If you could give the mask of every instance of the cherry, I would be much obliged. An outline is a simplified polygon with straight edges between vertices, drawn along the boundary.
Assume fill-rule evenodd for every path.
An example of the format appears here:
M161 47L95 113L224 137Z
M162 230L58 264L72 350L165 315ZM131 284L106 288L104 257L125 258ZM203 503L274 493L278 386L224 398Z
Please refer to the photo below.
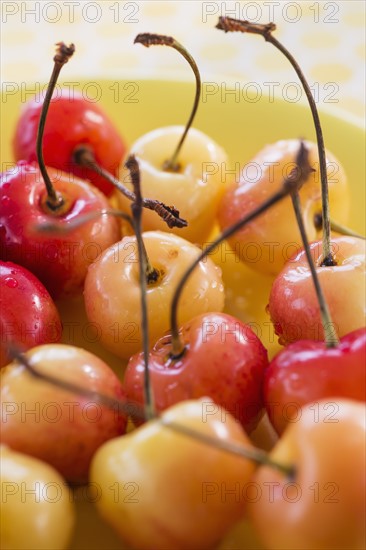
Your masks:
M96 504L103 517L117 532L129 547L140 550L151 549L152 540L155 548L183 549L206 549L215 547L228 529L244 515L245 502L240 499L206 498L205 489L208 484L220 487L231 487L237 483L249 483L255 465L251 461L224 451L219 445L232 444L249 453L253 448L239 423L220 407L211 415L205 415L206 408L214 404L206 398L205 400L185 401L165 411L159 419L152 420L128 435L116 439L102 446L94 457L91 468L91 481L101 487L101 497ZM115 495L111 488L128 487L130 499ZM212 446L208 449L205 443L207 439ZM192 431L196 437L190 437Z
M321 214L323 233L323 259L324 265L334 265L330 242L330 232L332 223L329 210L329 191L326 154L322 129L316 103L306 79L298 63L285 46L274 37L272 33L276 30L276 25L272 23L266 24L253 23L227 17L220 17L216 28L228 32L235 32L248 33L260 35L282 53L290 63L294 69L303 87L307 97L313 120L317 139L317 145L321 185ZM317 193L310 192L311 200L305 202L306 209L310 210L313 219L305 224L312 230L319 227L319 212L312 211L317 202ZM280 233L280 242L274 242L272 237L269 243L269 233L264 233L265 223L264 228L260 226L257 238L267 247L271 245L280 245L280 253L284 257L283 234ZM242 186L237 193L234 192L234 200L240 200L240 195L246 193L249 187L249 192L245 198L244 204L251 200L251 188L255 189L252 197L255 204L257 192L256 184L247 186ZM276 274L281 267L277 253L273 253L272 246L270 247L271 266L268 272ZM268 179L268 168L275 159L275 164L279 165L275 150L274 155L264 161L261 170L265 175L265 179ZM336 172L341 172L335 183L335 192L339 191L344 184L344 175L337 160L335 164ZM347 216L348 199L347 194L341 193L341 199L337 201L341 203L341 215ZM265 262L258 261L257 265L259 269L268 268ZM273 181L273 174L270 174L269 179ZM283 257L282 265L287 258ZM277 218L281 225L281 217ZM240 250L240 240L237 246ZM342 207L345 208L342 214ZM261 180L261 174L258 179Z
M130 153L137 157L140 167L142 192L143 196L156 196L165 203L179 205L182 217L188 221L188 226L181 229L172 228L172 232L194 243L203 243L212 231L219 202L224 189L224 184L221 174L221 167L227 163L227 155L221 147L199 130L191 127L199 104L201 81L199 71L193 58L179 42L168 36L145 33L137 36L135 42L140 43L147 47L154 45L165 45L176 49L189 63L195 75L196 83L196 90L193 108L186 126L171 126L155 129L142 136L131 146ZM165 230L164 223L151 212L144 210L143 223L143 231L158 230ZM128 187L130 179L128 172L125 168L121 174L121 179ZM120 195L120 207L125 211L130 207L125 197ZM174 143L178 143L173 150Z
M101 343L108 349L120 357L127 359L142 349L141 316L139 307L141 291L138 274L138 262L136 237L124 237L121 241L106 249L90 267L85 281L84 294L86 311L89 321L97 323L101 328ZM151 328L150 338L153 343L169 329L169 310L174 290L184 270L200 253L198 247L176 235L157 231L143 233L143 238L152 267L156 268L158 276L148 281L147 299ZM180 322L184 322L198 314L209 310L222 311L224 304L224 291L220 270L210 259L201 264L185 291L179 313Z
M7 352L8 345L12 340L22 346L25 350L41 344L57 342L61 339L62 329L60 318L57 309L48 292L41 282L28 270L13 263L0 261L0 330L1 334L0 351L0 367L6 365L10 359Z
M366 411L364 404L350 400L323 399L312 403L300 410L297 421L289 425L269 456L275 461L294 466L294 475L290 478L264 465L258 469L252 479L254 494L248 505L248 514L265 547L269 550L283 549L288 550L331 550L335 549L360 550L364 548L365 538L366 487L365 472Z
M259 219L247 226L230 238L229 242L237 257L255 270L272 275L278 274L289 259L302 248L301 239L297 226L295 217L291 211L291 200L287 199L278 204ZM293 158L298 144L297 140L281 140L273 144L266 145L250 162L258 172L250 177L255 181L246 181L242 176L239 181L234 183L226 190L219 207L218 218L221 228L225 229L259 204L277 188L285 175L291 171L294 165ZM301 201L307 233L310 240L320 239L318 216L322 209L319 168L308 176L300 191ZM346 223L348 215L348 202L347 179L340 163L333 155L327 152L327 169L330 175L337 169L337 175L331 178L329 187L330 205L334 215L340 222ZM316 144L306 141L310 156L310 165L314 167L319 165ZM253 245L257 251L257 260L253 262Z
M54 298L79 293L82 289L88 266L109 246L119 238L120 232L117 220L104 217L93 220L72 232L54 237L37 233L36 229L39 225L43 225L55 217L66 226L80 215L95 211L101 211L108 208L108 202L102 194L82 180L70 180L70 175L58 173L53 168L48 171L58 193L65 197L65 204L56 215L45 204L47 196L43 179L37 166L19 162L15 168L0 175L0 185L3 206L0 217L1 230L0 234L1 258L22 265L36 275Z
M109 197L114 188L103 176L88 168L81 166L75 162L74 155L76 149L81 146L86 146L91 149L96 160L101 166L112 174L116 176L125 153L126 147L116 128L103 110L95 103L89 101L79 93L73 90L62 89L60 96L52 99L44 132L43 148L45 164L66 172L71 172L81 179L88 180ZM37 133L43 105L41 97L37 96L25 105L18 120L13 141L14 156L16 160L37 161L36 144Z
M127 159L126 164L135 192L135 200L132 204L136 237L126 237L103 252L100 258L89 268L84 287L85 308L89 320L103 327L101 335L101 344L121 358L129 359L132 355L143 348L143 339L146 332L143 328L143 314L141 310L145 308L145 285L146 293L147 309L150 321L150 337L153 342L169 329L169 311L175 287L179 281L183 272L200 254L199 248L188 241L173 234L156 231L146 232L141 236L141 224L143 200L140 189L140 173L138 160L132 155ZM180 321L185 322L196 314L212 311L222 311L224 304L224 290L221 278L221 270L209 259L204 262L198 262L196 272L185 289L179 312ZM141 279L141 269L144 275Z
M184 128L178 126L171 126L153 130L139 138L131 147L131 154L135 154L140 163L142 188L145 195L158 196L165 204L173 203L179 205L181 216L188 221L187 227L171 231L194 243L203 243L212 231L216 212L224 188L219 171L209 174L210 167L223 165L227 159L226 155L220 147L200 131L194 128L190 129L180 155L181 161L181 169L176 172L163 171L162 166L166 158L166 153L173 140L178 140ZM151 212L145 211L143 219L143 230L165 230L164 223ZM128 206L128 202L124 196L120 195L119 202L121 209L126 210ZM121 178L128 186L126 175L122 173ZM206 166L208 171L203 173Z
M156 411L160 412L172 405L181 401L208 396L217 404L212 407L212 412L222 407L241 423L248 433L253 430L262 416L263 408L263 384L264 372L268 365L267 352L253 331L245 324L231 316L221 313L209 313L197 316L182 326L180 330L181 340L185 347L185 353L178 359L171 358L171 339L168 335L158 340L149 354L149 370ZM131 357L124 375L124 386L128 400L144 405L144 359L142 353ZM140 418L133 419L139 423Z
M33 348L3 370L0 393L3 406L3 414L1 420L2 441L13 449L30 455L45 461L57 469L68 481L83 482L87 480L90 462L97 448L109 439L125 432L127 421L126 416L117 409L109 409L99 402L97 395L98 391L116 400L124 398L124 391L116 375L102 360L83 349L61 344L50 344ZM89 394L78 393L74 398L67 384L71 383L87 389ZM47 376L60 381L57 386L51 386ZM30 372L31 367L42 374L37 376Z
M337 334L341 337L352 331L365 325L366 304L365 263L365 241L359 238L342 236L332 238L332 247L333 255L336 265L332 266L322 266L323 255L320 241L311 243L310 248L311 254L316 267L317 274L322 287ZM298 254L287 263L274 281L270 294L268 310L281 344L285 344L298 340L322 340L324 336L319 307L305 251L301 250Z
M2 444L0 450L1 467L0 472L0 479L2 490L1 517L1 538L2 548L22 550L64 550L68 548L75 521L75 513L71 494L64 479L49 465L37 459L15 451Z
M299 409L308 403L327 398L345 398L362 401L366 401L366 382L365 375L366 353L366 329L362 328L345 335L336 347L327 348L324 342L306 341L298 341L289 345L274 357L265 373L264 396L268 416L277 433L281 434L289 423L296 422L300 413Z
M0 183L2 207L0 219L1 230L0 234L1 258L21 264L39 277L53 297L80 292L85 278L88 265L106 248L119 239L120 231L116 219L108 220L105 216L93 221L62 237L49 239L34 233L34 229L53 218L67 225L78 216L94 211L102 211L109 208L107 200L100 192L83 181L53 169L47 170L44 164L42 150L43 133L48 107L60 70L74 52L73 45L68 47L59 42L54 60L54 68L42 110L37 138L37 154L39 161L39 166L22 161L17 163L16 167L0 175Z

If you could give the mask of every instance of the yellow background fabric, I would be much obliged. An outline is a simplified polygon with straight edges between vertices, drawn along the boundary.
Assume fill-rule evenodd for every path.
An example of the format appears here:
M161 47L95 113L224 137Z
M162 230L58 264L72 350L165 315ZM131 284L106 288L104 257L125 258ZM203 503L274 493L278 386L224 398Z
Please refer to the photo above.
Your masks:
M304 100L296 76L286 60L270 44L266 44L261 37L236 34L226 34L214 28L219 15L228 15L264 23L274 21L278 28L276 35L294 54L303 68L319 106L356 118L360 121L364 119L365 59L365 3L361 1L301 1L295 2L273 1L218 2L212 1L71 1L13 1L3 0L1 4L2 35L1 42L1 73L3 89L13 83L22 83L27 94L31 82L47 82L52 66L53 44L58 41L75 42L76 54L63 72L63 80L135 77L158 78L162 77L192 79L187 63L169 48L154 48L147 50L140 45L133 45L133 39L139 32L154 32L172 35L190 49L200 67L203 82L219 81L223 88L241 94L249 82L263 93L272 93L292 100Z

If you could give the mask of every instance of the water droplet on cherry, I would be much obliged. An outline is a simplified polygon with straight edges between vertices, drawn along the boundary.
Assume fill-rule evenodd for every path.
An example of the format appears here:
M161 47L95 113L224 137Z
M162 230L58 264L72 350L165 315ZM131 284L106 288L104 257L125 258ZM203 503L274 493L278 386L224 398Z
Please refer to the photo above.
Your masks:
M10 288L14 288L18 287L18 281L13 277L7 277L5 280L5 284Z

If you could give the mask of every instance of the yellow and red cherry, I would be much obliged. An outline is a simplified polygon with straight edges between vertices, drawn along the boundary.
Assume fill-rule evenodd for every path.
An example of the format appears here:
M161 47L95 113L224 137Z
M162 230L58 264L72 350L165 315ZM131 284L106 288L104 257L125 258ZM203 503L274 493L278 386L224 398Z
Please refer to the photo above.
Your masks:
M142 348L140 301L141 291L139 279L139 270L136 237L124 237L121 241L113 245L103 252L98 260L89 267L84 289L85 308L89 321L96 322L102 327L101 344L121 358L128 359ZM200 249L188 241L170 233L151 231L143 234L143 239L149 260L153 269L151 278L147 278L147 302L150 325L150 343L156 342L169 328L169 315L171 303L175 288L185 270L200 254ZM209 259L201 262L184 289L178 313L179 323L182 324L198 314L210 311L222 311L224 304L224 290L220 269Z
M42 344L59 342L62 334L62 326L58 311L50 295L42 283L28 270L11 262L0 262L0 368L9 363L8 347L9 343L15 342L25 350Z
M254 269L272 275L278 274L287 261L302 248L301 238L294 215L291 211L291 200L287 199L278 204L261 217L244 228L229 239L229 243L239 258ZM220 225L223 230L254 208L273 193L285 176L289 174L294 167L293 159L298 145L298 140L283 140L266 146L243 168L240 181L232 184L225 193L219 206L218 217ZM317 219L322 210L322 200L317 145L306 141L310 156L309 163L316 170L310 174L299 192L303 211L306 230L309 240L313 241L320 238ZM341 223L346 223L348 218L348 194L346 177L340 162L328 151L327 164L330 208L332 212L332 217Z
M330 266L322 265L323 255L321 242L315 242L310 245L311 253L315 264L318 277L322 287L336 332L340 338L365 325L366 315L365 245L365 241L357 237L338 236L331 240L334 264ZM285 344L298 340L323 340L324 336L319 307L314 289L313 282L305 251L301 250L297 255L288 262L274 281L269 298L268 310L280 343Z
M15 451L4 445L0 445L1 520L0 531L1 547L5 549L30 550L64 550L68 548L75 521L75 514L72 502L72 497L66 482L51 466L37 459Z
M307 341L298 341L290 344L273 358L265 372L264 381L264 397L266 408L269 418L277 433L281 434L289 423L296 422L301 414L300 409L308 403L326 399L332 400L342 398L366 402L366 379L365 375L366 355L366 328L361 328L342 337L338 345L331 348L326 347L325 342Z
M259 339L248 326L231 316L223 313L207 313L195 317L180 328L180 337L185 350L178 359L172 356L171 336L167 335L158 340L149 354L149 371L155 407L158 413L181 401L208 396L215 402L211 410L222 407L241 423L248 434L255 428L263 413L263 387L264 373L268 365L267 353ZM128 400L144 405L144 358L141 352L133 356L129 361L124 377L124 386ZM139 416L135 421L140 422Z
M34 348L25 354L30 366L37 369L40 373L60 381L56 387L40 376L34 376L25 365L14 362L3 369L0 389L2 405L1 432L2 442L15 450L45 461L61 473L69 482L86 482L91 461L95 452L105 441L125 433L127 418L121 411L108 408L98 401L98 392L117 400L123 400L124 391L120 382L112 370L99 358L83 349L61 344L50 344ZM62 387L62 383L71 383L95 393L95 398L81 394L73 393Z
M293 477L287 477L272 468L262 465L251 478L256 490L248 508L248 514L266 550L303 550L331 550L335 549L361 550L365 544L366 482L365 477L366 447L365 404L357 401L328 398L311 403L299 411L298 419L287 428L269 456L272 460L293 466Z
M310 108L317 140L317 159L311 159L311 166L318 159L320 185L311 185L311 179L305 187L307 191L303 191L302 208L305 212L305 231L308 235L308 240L314 240L314 228L319 229L319 224L323 229L323 260L325 265L333 265L333 259L330 244L330 236L332 221L330 214L330 206L333 210L333 224L342 229L342 222L337 220L339 209L339 217L348 216L348 194L345 189L345 176L340 164L336 159L327 160L327 156L321 124L316 103L309 85L297 61L289 51L273 34L276 29L275 23L263 24L250 22L221 16L216 27L225 32L239 32L259 35L281 52L290 63L295 71L303 87ZM261 225L262 234L253 234L266 247L271 247L270 262L273 266L268 270L268 258L262 264L262 251L260 246L260 253L255 264L260 269L265 268L265 272L277 274L284 262L278 252L284 256L284 252L288 253L288 241L283 241L282 234L279 242L274 242L273 233L269 232L265 236ZM256 180L261 180L263 175L276 166L282 166L280 160L285 151L276 154L275 147L265 148L259 155L259 164L255 163L255 170L259 168L259 174L246 186L242 186L237 195L245 194L248 188L247 202L251 200L251 188L256 189ZM274 171L264 179L272 181L274 177ZM273 247L280 246L280 251L275 252ZM286 148L286 142L281 142L282 149ZM278 216L276 222L281 226L281 220ZM242 254L241 246L239 241L238 251ZM264 157L269 150L269 158ZM321 205L317 204L321 195ZM316 208L320 209L318 213L314 212ZM296 241L289 244L296 246ZM328 174L331 167L332 174ZM290 235L296 235L292 231Z
M226 168L227 156L224 150L213 140L197 129L191 128L200 100L201 79L198 68L193 58L178 41L168 36L145 33L137 36L135 42L148 47L152 45L165 45L176 49L189 63L195 75L196 83L196 90L193 108L186 126L171 126L155 129L142 136L131 146L130 153L136 156L140 164L142 196L157 197L164 203L178 205L182 217L188 222L188 226L181 229L173 228L173 232L194 243L204 243L212 230L219 202L224 189L224 182L221 169ZM165 229L163 222L150 212L144 210L143 223L144 231ZM120 179L128 186L130 181L128 172L124 168ZM123 210L128 208L127 198L120 196L120 206Z
M151 549L152 540L155 548L183 549L206 549L215 547L230 527L244 515L245 499L223 498L217 493L213 498L209 491L214 487L224 488L249 482L255 468L251 461L221 449L220 444L233 444L250 451L253 447L239 423L233 419L229 413L219 407L211 414L214 405L210 398L200 400L186 401L167 409L160 418L151 421L127 435L113 440L102 446L94 456L91 468L90 479L101 488L101 498L96 504L102 516L117 532L129 547L138 550ZM189 436L190 431L196 434L196 439ZM211 446L205 445L205 438L209 439Z

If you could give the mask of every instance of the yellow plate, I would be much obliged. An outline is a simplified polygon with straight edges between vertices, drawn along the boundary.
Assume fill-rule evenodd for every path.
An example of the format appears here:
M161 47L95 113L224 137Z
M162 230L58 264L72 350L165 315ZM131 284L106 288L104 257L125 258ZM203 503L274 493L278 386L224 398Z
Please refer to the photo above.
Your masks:
M224 102L219 91L208 97L200 106L195 125L222 145L229 153L231 164L248 162L264 145L281 139L301 137L315 141L315 134L311 115L307 106L278 100L273 101L263 95L258 101L251 101L249 96L237 103L234 96L227 95ZM191 108L194 92L193 85L184 82L150 81L125 80L118 83L110 81L97 81L92 91L87 83L81 83L76 89L90 96L91 92L100 97L100 103L112 118L127 142L131 143L142 134L156 127L175 124L184 124ZM243 265L234 262L229 255L224 262L220 262L228 295L226 311L253 325L272 356L278 347L265 310L272 279L256 273ZM321 117L326 147L336 155L346 170L350 184L351 206L350 227L364 234L365 230L365 179L364 130L330 113L322 113ZM110 529L99 519L92 503L95 492L81 489L75 493L78 516L76 532L70 550L121 549L121 543ZM79 329L67 333L63 339L67 342L85 347L104 358L117 372L121 373L121 362L101 348L99 344L86 341L81 328L87 323L80 299L72 303L58 303L64 323L78 322ZM23 99L21 86L18 92L2 98L1 137L1 156L2 170L6 169L12 160L11 143L14 128ZM261 548L250 529L244 522L226 536L220 548ZM268 446L270 443L268 433L265 428Z

